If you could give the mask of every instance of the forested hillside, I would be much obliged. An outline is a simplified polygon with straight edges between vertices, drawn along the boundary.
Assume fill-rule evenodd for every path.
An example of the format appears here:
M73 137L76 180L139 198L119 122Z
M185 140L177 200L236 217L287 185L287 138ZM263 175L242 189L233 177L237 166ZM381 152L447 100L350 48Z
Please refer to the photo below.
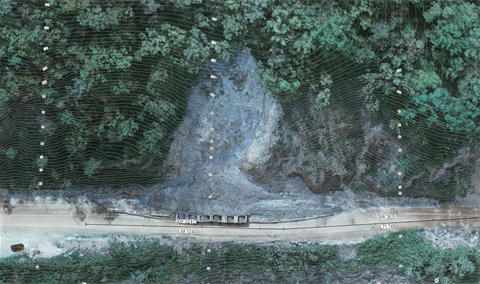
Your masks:
M106 1L94 0L50 0L46 1L0 0L0 188L69 188L80 185L120 185L162 182L169 169L163 165L171 143L171 134L186 115L186 103L192 86L202 74L210 72L206 64L213 58L231 60L237 47L248 49L258 62L260 74L266 86L283 106L286 119L293 119L294 109L302 107L301 94L308 90L314 95L315 109L318 113L342 101L338 94L349 83L359 88L366 111L381 115L386 128L408 139L410 145L415 145L415 161L422 160L425 167L439 165L464 146L477 144L480 130L480 74L477 67L480 50L479 2L475 1L367 0L337 1L283 0L233 0L223 1L177 0ZM413 156L407 156L400 161L399 168L408 168ZM410 178L420 172L411 171Z

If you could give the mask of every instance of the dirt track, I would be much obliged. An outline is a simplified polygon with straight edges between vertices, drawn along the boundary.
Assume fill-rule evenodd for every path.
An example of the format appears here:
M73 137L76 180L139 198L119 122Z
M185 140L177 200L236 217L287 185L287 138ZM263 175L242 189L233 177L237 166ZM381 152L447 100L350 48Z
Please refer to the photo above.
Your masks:
M264 241L310 239L329 240L363 237L411 228L422 228L438 226L460 227L468 224L471 229L479 229L479 212L477 208L465 208L450 206L445 206L434 208L411 208L407 209L397 208L381 209L339 214L334 216L303 221L272 224L259 224L252 223L245 227L233 225L180 225L171 220L134 216L125 214L107 213L92 203L85 203L80 205L70 204L63 201L46 200L42 202L26 201L21 204L4 206L1 218L1 232L0 236L1 252L0 257L6 257L13 254L10 249L11 245L24 242L28 240L45 238L50 240L59 235L78 234L120 234L143 235L151 237L169 236L195 239L199 241ZM396 219L378 219L378 213L396 213ZM193 229L193 235L184 236L177 233L180 228ZM380 229L380 224L396 224L394 229ZM472 218L474 219L446 220L444 219Z

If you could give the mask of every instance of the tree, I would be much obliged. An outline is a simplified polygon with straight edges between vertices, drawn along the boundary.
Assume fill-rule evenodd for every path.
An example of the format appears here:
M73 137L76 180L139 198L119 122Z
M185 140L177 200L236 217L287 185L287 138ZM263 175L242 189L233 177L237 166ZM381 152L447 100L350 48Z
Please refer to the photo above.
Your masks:
M325 88L324 90L320 92L317 96L315 108L321 108L329 105L330 103L329 98L330 100L331 93L329 88L333 83L332 79L330 74L325 74L325 73L321 75L321 77L320 84ZM316 86L311 86L314 91L316 90Z
M457 259L453 260L452 264L449 268L450 272L451 270L455 276L459 278L462 278L466 275L474 272L475 270L475 264L471 261L470 261L466 255L460 255Z
M126 19L134 16L132 9L132 7L125 7L125 6L116 4L114 5L110 2L106 3L107 8L105 9L98 5L94 8L86 8L86 10L80 10L77 19L81 25L90 27L95 29L97 32L114 26L118 26L120 22Z
M10 0L1 0L0 3L0 16L7 15L11 14L13 6L12 8L12 6L17 4L17 3Z
M101 165L102 161L101 160L97 160L93 157L91 157L89 161L86 164L84 168L84 172L86 176L92 177L96 171L96 170L104 168Z
M19 152L15 149L11 147L7 149L6 152L6 156L9 158L13 160L18 153Z
M145 8L144 12L146 16L147 15L157 12L158 7L159 8L163 9L161 5L153 0L141 0L141 2L144 6Z

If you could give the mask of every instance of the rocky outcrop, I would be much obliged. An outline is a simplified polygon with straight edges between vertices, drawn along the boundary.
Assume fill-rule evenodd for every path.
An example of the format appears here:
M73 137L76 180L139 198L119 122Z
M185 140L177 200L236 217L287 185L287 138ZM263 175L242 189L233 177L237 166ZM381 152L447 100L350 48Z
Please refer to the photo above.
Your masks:
M238 49L235 61L231 63L220 60L209 65L216 79L202 78L199 84L193 88L188 100L187 115L175 135L174 142L171 146L168 165L172 165L175 170L171 178L190 176L206 176L210 173L217 175L229 169L237 173L238 168L248 170L254 167L260 167L266 162L271 154L270 149L276 139L274 132L278 118L282 112L280 104L258 82L256 76L258 72L255 60L247 51L244 55ZM216 97L209 96L212 92ZM213 155L213 159L208 158Z

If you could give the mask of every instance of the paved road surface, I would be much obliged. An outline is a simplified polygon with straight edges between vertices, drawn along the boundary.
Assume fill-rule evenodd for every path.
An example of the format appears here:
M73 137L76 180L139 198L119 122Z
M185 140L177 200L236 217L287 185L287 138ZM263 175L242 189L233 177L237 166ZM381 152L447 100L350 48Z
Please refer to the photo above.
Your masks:
M179 236L178 229L193 229L193 235L184 236L201 241L220 241L239 240L260 241L314 239L327 240L363 237L410 228L422 228L437 226L460 227L468 224L472 230L478 229L480 222L479 208L465 208L449 206L430 208L413 208L407 209L395 208L371 210L363 212L344 213L330 217L294 222L271 224L250 224L245 227L233 225L179 225L173 220L146 218L124 214L118 214L109 219L96 205L89 203L78 206L61 201L46 200L41 202L32 201L4 207L0 220L1 233L0 238L0 258L12 255L10 247L12 244L21 243L23 238L39 236L48 237L70 234L112 234L116 233L138 235L143 235L151 237L172 236ZM377 214L395 212L396 219L379 219ZM380 229L380 224L395 224L395 228L386 230Z

